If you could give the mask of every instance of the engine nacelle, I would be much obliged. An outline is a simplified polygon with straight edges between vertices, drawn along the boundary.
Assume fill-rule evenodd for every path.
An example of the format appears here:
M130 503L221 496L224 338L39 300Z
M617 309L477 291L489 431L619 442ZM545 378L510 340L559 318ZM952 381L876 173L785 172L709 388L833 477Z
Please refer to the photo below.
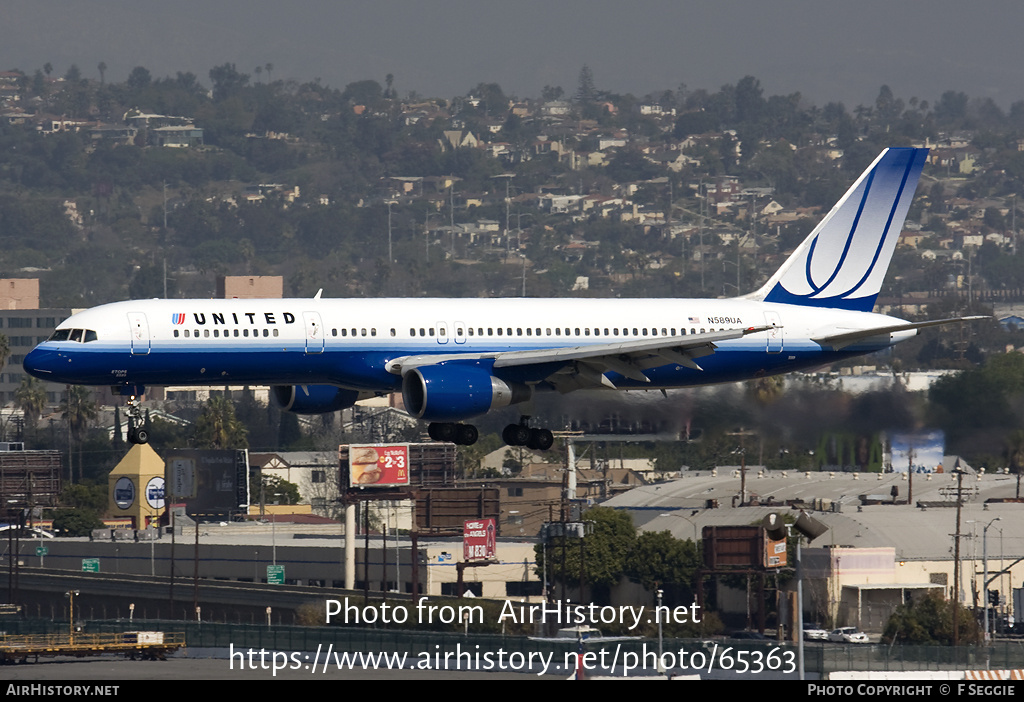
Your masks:
M319 385L297 386L289 385L285 386L271 386L271 392L276 402L283 411L301 414L319 414L337 411L353 406L359 397L358 391L327 385Z
M529 399L532 393L529 386L517 383L509 383L494 376L486 369L477 366L453 364L415 367L404 374L402 387L403 399L406 411L415 418L441 422L459 421L483 414L492 409L522 402Z

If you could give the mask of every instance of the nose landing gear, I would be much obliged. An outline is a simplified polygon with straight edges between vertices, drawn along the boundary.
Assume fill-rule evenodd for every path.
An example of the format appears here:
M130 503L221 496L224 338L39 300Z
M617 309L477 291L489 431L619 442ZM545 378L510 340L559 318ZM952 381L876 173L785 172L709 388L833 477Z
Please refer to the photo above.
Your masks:
M128 425L128 441L132 444L146 444L149 440L148 432L145 428L143 418L141 406L141 401L137 395L130 395L127 404L126 414Z

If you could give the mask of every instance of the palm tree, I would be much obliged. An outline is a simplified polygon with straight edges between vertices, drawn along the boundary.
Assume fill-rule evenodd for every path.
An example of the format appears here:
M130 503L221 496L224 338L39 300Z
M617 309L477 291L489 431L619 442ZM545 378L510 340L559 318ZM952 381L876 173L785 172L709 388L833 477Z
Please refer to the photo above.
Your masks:
M45 407L47 398L45 386L39 379L27 375L22 378L21 382L14 395L15 406L22 411L25 420L26 432L34 438L38 420Z
M248 448L247 430L236 415L234 405L226 397L220 396L211 397L195 422L195 444L197 448L227 449Z
M60 406L62 417L68 422L69 436L69 477L73 482L73 470L70 445L72 440L78 445L79 453L79 478L83 473L83 467L81 447L82 437L90 422L97 416L98 408L91 391L88 387L80 385L69 385L66 390L65 397Z

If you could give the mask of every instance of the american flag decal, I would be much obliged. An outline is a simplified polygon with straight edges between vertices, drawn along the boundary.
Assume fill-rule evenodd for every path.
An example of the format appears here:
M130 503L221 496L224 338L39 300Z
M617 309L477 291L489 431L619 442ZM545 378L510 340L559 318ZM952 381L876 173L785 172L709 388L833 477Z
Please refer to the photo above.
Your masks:
M699 324L700 322L699 317L692 317L692 316L688 318L689 323L692 324Z
M186 317L185 313L173 313L172 316L172 324L179 325L184 323Z

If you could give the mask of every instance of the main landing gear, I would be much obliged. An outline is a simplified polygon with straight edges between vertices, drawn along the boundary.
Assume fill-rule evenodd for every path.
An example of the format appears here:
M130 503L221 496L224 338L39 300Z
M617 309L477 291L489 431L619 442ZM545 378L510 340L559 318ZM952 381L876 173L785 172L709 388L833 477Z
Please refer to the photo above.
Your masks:
M479 435L477 427L467 424L434 422L429 424L428 431L430 438L436 441L450 442L460 445L473 445L477 440Z
M552 432L545 428L530 428L527 423L529 418L524 416L519 423L506 426L502 433L502 439L508 446L524 446L532 450L543 451L549 450L555 441ZM479 435L477 428L469 424L433 422L428 425L428 434L432 440L453 443L467 446L476 443Z
M141 406L141 401L137 395L130 395L127 403L126 414L128 425L128 441L132 444L146 444L149 440L148 432L144 427L143 416Z
M502 438L508 446L524 446L532 450L543 451L550 449L554 441L553 433L545 428L530 428L527 423L529 418L524 416L518 424L508 424L502 432Z

